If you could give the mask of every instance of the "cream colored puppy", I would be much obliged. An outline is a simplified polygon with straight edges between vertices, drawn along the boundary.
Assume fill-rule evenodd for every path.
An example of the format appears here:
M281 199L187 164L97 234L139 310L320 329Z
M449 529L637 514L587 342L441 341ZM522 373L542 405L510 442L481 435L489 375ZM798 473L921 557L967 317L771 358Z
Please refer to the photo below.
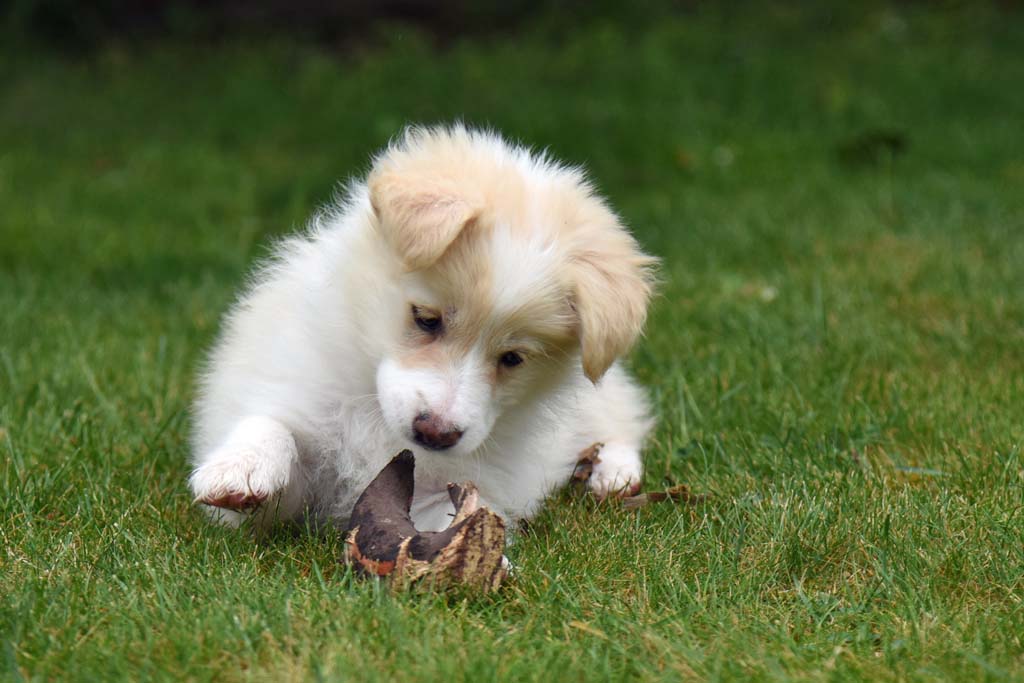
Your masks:
M578 453L593 442L605 443L589 484L599 496L635 489L642 475L640 449L652 422L645 394L617 363L642 331L655 265L584 178L583 173L509 144L493 133L455 128L413 128L377 157L367 181L353 184L342 203L315 218L307 232L283 242L228 315L202 378L195 410L193 493L221 521L236 525L249 514L261 525L277 518L345 521L361 490L399 449L411 448L418 456L413 518L422 530L444 528L452 512L446 482L474 480L485 503L509 519L529 518L551 491L569 481Z

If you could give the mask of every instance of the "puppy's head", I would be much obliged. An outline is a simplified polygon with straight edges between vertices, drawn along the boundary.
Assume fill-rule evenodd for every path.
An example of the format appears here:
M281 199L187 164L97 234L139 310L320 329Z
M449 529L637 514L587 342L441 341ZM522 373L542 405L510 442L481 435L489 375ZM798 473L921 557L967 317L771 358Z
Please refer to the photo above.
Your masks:
M377 374L378 396L384 416L392 429L428 449L467 453L484 443L501 414L519 404L536 399L578 367L596 384L613 362L631 347L643 328L655 260L641 251L635 241L578 172L510 146L495 135L456 129L414 129L378 158L368 180L376 227L404 268L400 285L402 314L393 331Z

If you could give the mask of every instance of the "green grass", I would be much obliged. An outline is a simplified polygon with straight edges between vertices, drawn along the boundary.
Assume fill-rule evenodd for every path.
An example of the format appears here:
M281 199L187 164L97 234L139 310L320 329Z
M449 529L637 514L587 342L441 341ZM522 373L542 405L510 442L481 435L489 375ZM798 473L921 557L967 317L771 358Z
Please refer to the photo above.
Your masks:
M1024 52L1024 18L1019 11L872 6L863 10L692 12L643 24L586 23L569 32L542 21L519 36L488 37L436 49L407 28L382 32L382 42L340 55L291 42L108 49L78 62L38 52L8 53L0 65L0 677L6 680L653 680L1024 680ZM683 482L711 497L695 507L664 504L630 512L567 493L555 500L510 551L519 573L498 597L395 596L339 567L340 539L282 531L261 542L205 524L186 491L188 414L195 367L247 269L276 236L295 228L405 122L454 119L493 126L588 168L648 248L664 257L664 286L632 365L655 397L660 423L646 453L648 488ZM856 141L875 130L895 130L906 139L902 153Z

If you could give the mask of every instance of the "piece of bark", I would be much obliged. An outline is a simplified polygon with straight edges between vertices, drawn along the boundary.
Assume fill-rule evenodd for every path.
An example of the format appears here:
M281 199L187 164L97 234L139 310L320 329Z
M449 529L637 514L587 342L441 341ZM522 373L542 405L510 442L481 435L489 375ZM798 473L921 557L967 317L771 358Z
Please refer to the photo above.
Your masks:
M694 494L687 485L681 484L662 491L653 491L623 498L621 502L624 509L635 509L653 503L670 500L692 505L707 500L707 494Z
M576 466L571 479L571 483L576 484L586 483L592 475L593 469L595 465L601 462L599 454L605 444L599 442L593 444L579 453Z
M418 532L409 516L414 489L415 459L411 451L404 450L391 461L366 488L355 504L346 533L345 560L367 575L391 578L394 586L426 585L439 587L466 586L488 592L497 590L507 573L507 562L504 557L505 527L501 517L485 507L480 507L478 490L471 482L448 485L448 491L457 512L448 528L439 532Z

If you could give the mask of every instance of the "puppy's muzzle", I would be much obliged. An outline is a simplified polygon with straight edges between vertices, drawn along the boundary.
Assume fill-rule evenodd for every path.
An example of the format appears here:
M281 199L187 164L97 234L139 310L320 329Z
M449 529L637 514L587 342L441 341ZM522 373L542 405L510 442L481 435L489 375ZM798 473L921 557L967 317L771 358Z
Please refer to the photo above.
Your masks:
M412 427L414 439L417 443L431 450L444 450L452 447L459 441L464 431L430 413L425 413L418 414L413 422Z

